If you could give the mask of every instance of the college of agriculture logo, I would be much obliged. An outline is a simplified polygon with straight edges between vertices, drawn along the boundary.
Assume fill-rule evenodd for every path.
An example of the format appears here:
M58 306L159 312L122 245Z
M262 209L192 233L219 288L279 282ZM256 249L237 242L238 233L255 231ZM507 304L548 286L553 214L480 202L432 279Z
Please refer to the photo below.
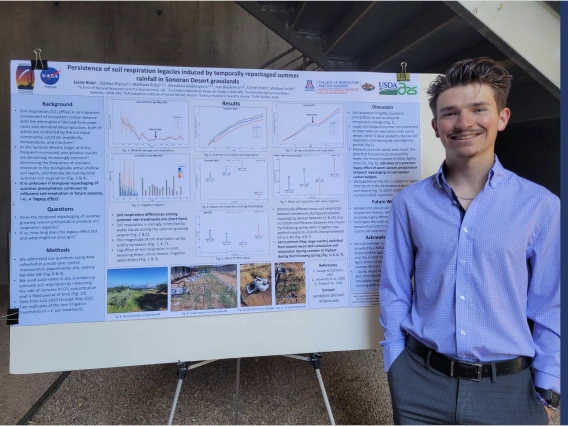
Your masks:
M19 90L33 90L35 77L34 73L30 65L18 65L16 72L16 83Z
M60 75L61 70L57 71L56 69L50 67L46 70L42 70L40 74L40 77L43 82L48 85L53 85L57 83L59 81Z
M408 86L404 83L384 82L379 82L379 95L417 95L417 86Z
M315 89L314 85L313 84L312 80L307 80L307 82L305 88L306 91L314 91Z
M366 83L362 85L362 89L366 91L373 91L375 88L376 87L369 83Z

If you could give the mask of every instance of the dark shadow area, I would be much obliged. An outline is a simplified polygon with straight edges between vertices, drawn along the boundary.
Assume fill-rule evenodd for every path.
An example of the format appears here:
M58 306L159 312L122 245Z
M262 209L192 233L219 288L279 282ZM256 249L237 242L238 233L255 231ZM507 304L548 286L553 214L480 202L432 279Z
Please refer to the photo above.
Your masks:
M524 123L513 123L508 125L504 132L500 133L496 142L495 151L504 167L527 179L544 186L554 194L560 197L560 119L555 119L532 121Z
M143 311L148 311L167 310L167 293L147 293L137 299L138 307Z

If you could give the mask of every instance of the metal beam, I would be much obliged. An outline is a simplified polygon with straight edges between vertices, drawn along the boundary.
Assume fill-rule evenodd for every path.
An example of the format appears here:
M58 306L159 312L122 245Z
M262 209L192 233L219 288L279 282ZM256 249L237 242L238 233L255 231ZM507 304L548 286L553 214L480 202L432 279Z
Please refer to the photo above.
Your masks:
M454 12L442 3L436 3L423 14L408 25L407 27L393 35L390 40L382 44L364 59L362 70L367 71L377 71L383 64L387 63L441 30L445 27L459 19Z
M337 26L333 33L328 38L328 46L325 52L326 55L330 54L333 48L347 35L370 10L374 6L374 2L355 2L353 7L341 21Z
M300 59L306 56L302 55L301 55L297 57L288 62L280 67L279 70L283 70L284 69L289 65L290 65Z
M285 56L291 53L295 50L297 50L293 47L289 49L273 58L265 63L258 68L263 69L268 66Z
M307 1L302 1L304 2L299 2L300 8L299 6L299 10L296 14L293 23L292 21L291 28L294 29L295 29L295 25L296 25L299 19L305 10L306 8Z
M507 58L505 54L498 49L489 42L485 40L484 41L466 50L461 51L457 54L444 58L443 60L431 65L427 65L421 72L426 73L443 73L452 65L457 62L464 59L486 56L501 62Z
M294 70L298 71L303 70L307 70L307 66L308 67L313 64L315 63L310 59L311 60L306 60L308 61L304 63L306 64L303 64L295 68ZM316 63L316 67L317 69L317 65Z
M493 44L502 51L555 97L560 99L560 18L555 12L541 2L535 1L496 2L452 1L446 1L445 4L461 17Z
M531 77L514 62L487 40L484 40L483 42L474 46L455 55L448 57L443 60L432 65L428 65L420 72L425 73L445 73L449 67L458 61L469 58L483 57L489 57L501 63L513 76L513 86L523 86L534 82L534 79Z
M335 63L331 63L321 50L318 45L304 38L296 37L295 31L285 25L285 23L268 11L263 11L261 6L257 2L241 1L234 2L287 42L320 66L324 69L329 70L337 70L339 66Z
M289 10L289 6L288 2L284 1L285 2L276 2L270 1L262 2L264 1L259 1L260 6L263 11L268 11L268 12L288 14Z

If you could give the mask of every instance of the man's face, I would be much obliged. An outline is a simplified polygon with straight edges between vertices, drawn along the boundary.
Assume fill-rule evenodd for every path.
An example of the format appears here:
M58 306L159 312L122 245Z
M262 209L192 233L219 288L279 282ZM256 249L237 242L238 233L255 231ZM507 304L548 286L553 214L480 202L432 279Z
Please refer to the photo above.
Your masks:
M445 149L447 159L457 159L482 158L493 159L495 142L498 131L504 130L510 117L510 110L506 107L499 112L491 85L475 83L449 89L440 94L437 101L437 119L433 119L432 123L436 136L440 138Z

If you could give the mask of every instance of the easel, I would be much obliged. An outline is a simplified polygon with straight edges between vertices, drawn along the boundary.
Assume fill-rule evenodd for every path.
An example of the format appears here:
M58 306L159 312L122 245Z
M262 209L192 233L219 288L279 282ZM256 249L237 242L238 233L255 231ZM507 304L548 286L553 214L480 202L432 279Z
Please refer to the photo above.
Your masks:
M335 425L334 419L320 372L321 364L321 354L317 353L311 353L309 357L294 355L282 355L282 356L300 360L310 362L316 373L331 425ZM202 366L217 360L209 360L190 365L186 362L177 362L177 385L171 410L168 422L168 426L172 424L182 384L186 376L188 371ZM238 410L239 398L240 376L240 363L241 359L237 358L236 390L235 395L234 425L238 425Z

